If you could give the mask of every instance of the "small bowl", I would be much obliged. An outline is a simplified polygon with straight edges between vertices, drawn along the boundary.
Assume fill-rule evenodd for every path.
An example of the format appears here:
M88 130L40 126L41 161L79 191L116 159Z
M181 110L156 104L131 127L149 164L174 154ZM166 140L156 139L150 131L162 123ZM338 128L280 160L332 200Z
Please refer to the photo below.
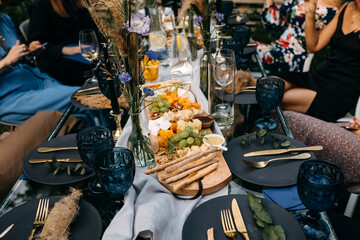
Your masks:
M203 140L204 144L205 144L210 147L213 147L217 149L227 151L228 149L226 147L222 146L225 142L225 138L222 136L218 134L208 134L203 137ZM210 144L210 143L206 141L206 139L210 139L211 138L219 138L220 141L218 143L214 144Z
M214 122L214 118L210 115L205 113L199 113L201 114L197 114L192 118L200 120L202 123L202 129L205 129L211 127Z

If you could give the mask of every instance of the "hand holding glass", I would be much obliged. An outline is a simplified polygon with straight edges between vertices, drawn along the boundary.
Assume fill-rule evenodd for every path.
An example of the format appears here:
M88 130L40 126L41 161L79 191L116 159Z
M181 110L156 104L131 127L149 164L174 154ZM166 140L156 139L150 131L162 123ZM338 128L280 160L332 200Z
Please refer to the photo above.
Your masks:
M97 37L95 31L91 29L84 29L86 30L81 30L79 33L79 44L82 56L86 59L93 63L94 60L98 57L99 53L99 45ZM96 67L93 67L92 72L92 78L87 80L90 84L91 83L97 82L97 80L94 73L94 68Z

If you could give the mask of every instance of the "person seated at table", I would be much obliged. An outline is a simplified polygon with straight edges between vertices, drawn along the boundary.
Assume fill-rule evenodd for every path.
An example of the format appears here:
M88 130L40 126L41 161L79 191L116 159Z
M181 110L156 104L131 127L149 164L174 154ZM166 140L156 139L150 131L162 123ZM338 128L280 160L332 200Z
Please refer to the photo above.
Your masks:
M315 27L315 20L316 0L309 0L305 1L306 17L305 25L306 43L309 52L316 52L322 49L329 44L331 49L331 56L316 67L305 73L290 72L276 74L285 80L285 91L282 103L283 110L289 110L307 114L329 122L333 122L342 117L353 108L356 104L360 95L360 47L359 40L360 20L355 22L354 17L360 15L360 0L349 2L344 4L331 22L326 26L322 32L318 33Z
M44 142L47 137L61 116L61 112L51 111L39 111L32 117L27 120L19 126L11 133L5 132L0 135L0 191L0 203L12 187L23 171L23 162L25 158L35 147ZM82 129L83 126L80 120L71 116L65 123L58 134L60 136L71 133L75 133Z
M66 86L42 72L38 68L29 66L23 59L28 52L35 49L41 45L39 41L30 42L29 49L25 44L21 44L18 38L15 27L10 17L4 13L0 13L0 30L2 37L0 44L0 118L2 121L14 124L20 124L40 110L55 110L63 112L67 109L70 104L70 97L79 87ZM80 114L87 122L91 119L87 117L92 117L91 113L76 109L74 113Z
M314 151L317 159L329 161L338 166L343 170L347 184L354 183L354 186L348 188L349 191L356 193L360 193L360 130L352 131L347 130L341 127L345 125L355 127L360 127L360 120L356 120L352 124L334 123L326 122L316 118L300 113L289 111L284 111L284 115L291 131L295 139L300 141L309 146L321 145L324 149L321 151Z
M79 31L85 29L97 29L95 24L92 19L82 0L36 0L30 7L29 41L33 41L37 40L43 43L48 42L45 50L38 58L38 65L41 70L66 85L77 86L81 86L84 82L91 72L91 64L80 55L79 38Z
M306 50L305 36L304 31L305 12L304 5L304 0L266 0L261 16L262 21L265 27L270 30L276 30L282 27L287 26L286 30L282 34L279 39L268 44L255 41L257 45L257 50L265 65L272 72L286 72L291 71L302 72L305 61L309 54ZM316 30L320 31L332 20L341 4L341 0L318 0L315 14L316 22Z

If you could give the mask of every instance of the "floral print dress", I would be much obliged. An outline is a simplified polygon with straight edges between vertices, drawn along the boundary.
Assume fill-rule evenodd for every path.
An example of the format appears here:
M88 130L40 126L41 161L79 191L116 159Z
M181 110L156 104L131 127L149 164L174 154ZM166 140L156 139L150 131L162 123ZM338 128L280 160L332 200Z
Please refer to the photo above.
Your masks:
M285 0L284 4L279 8L274 4L264 8L261 16L264 24L267 29L276 29L288 25L288 27L280 37L279 39L269 44L266 44L255 41L257 48L259 54L265 64L271 72L285 72L292 71L302 72L303 66L308 54L306 50L305 35L304 29L305 25L305 9L304 0ZM329 8L322 6L317 6L316 13L316 27L319 32L333 19L338 9L336 8Z

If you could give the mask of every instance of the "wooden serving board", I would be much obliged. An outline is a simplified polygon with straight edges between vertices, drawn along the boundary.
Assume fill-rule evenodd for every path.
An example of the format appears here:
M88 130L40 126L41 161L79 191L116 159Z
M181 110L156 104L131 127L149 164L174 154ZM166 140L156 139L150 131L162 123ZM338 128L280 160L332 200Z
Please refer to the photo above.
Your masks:
M219 160L217 169L213 171L207 175L201 180L203 187L202 195L210 194L219 190L226 186L232 179L232 175L222 154L221 151L216 151L216 156ZM193 196L197 194L199 190L199 185L196 181L189 185L177 191L174 190L174 186L178 181L168 184L161 180L161 176L165 175L165 170L157 172L158 181L171 192L175 193L180 195ZM150 139L154 153L159 150L157 136L150 135ZM155 162L156 166L161 165L157 162L160 156L155 154ZM150 112L146 107L146 114L148 121L150 118ZM145 106L151 103L149 102L145 102ZM208 132L211 132L211 129L207 129Z

